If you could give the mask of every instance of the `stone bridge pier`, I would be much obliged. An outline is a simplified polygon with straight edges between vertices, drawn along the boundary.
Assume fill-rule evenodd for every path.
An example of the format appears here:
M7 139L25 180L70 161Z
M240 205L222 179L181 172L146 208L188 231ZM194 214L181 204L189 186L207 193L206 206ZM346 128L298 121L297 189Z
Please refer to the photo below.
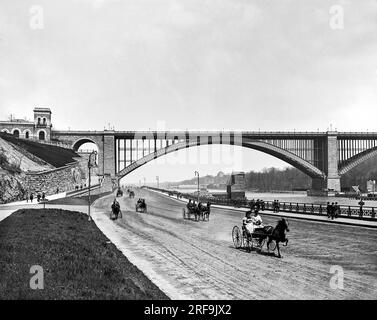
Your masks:
M85 143L94 143L97 147L97 166L96 170L97 174L102 181L106 184L110 185L116 183L115 153L115 141L114 132L112 131L91 132L88 134L83 135L82 132L69 131L59 132L57 131L53 133L53 139L55 139L69 144L74 151L78 151L81 146Z

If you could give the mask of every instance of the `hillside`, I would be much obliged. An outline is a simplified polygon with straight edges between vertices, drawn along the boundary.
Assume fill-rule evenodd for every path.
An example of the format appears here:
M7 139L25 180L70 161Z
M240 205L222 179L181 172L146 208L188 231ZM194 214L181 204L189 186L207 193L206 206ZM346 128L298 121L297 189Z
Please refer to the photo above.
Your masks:
M72 150L67 149L56 146L49 145L27 140L23 139L17 139L12 135L5 133L0 133L0 138L10 143L16 147L19 147L19 151L21 149L26 151L36 157L42 160L46 163L51 165L57 168L64 166L75 161L74 157L79 157L79 155Z
M41 171L50 169L55 168L41 159L15 145L5 140L0 137L0 154L6 157L7 161L12 164L19 167L21 171Z
M14 138L12 135L0 133L0 203L6 203L25 199L27 193L26 186L27 176L24 172L31 171L35 171L39 172L61 167L67 164L75 161L74 157L80 157L75 152L62 148L30 141Z

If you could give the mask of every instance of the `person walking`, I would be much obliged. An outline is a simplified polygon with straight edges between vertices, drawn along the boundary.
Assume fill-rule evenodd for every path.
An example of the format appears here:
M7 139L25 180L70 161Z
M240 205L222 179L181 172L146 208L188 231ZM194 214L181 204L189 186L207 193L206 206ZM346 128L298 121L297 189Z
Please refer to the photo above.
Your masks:
M362 199L363 198L360 198L360 202L358 203L360 207L359 212L361 217L363 214L363 207L365 203Z
M30 192L30 200L31 204L33 201L33 197L34 197L32 192L31 194Z

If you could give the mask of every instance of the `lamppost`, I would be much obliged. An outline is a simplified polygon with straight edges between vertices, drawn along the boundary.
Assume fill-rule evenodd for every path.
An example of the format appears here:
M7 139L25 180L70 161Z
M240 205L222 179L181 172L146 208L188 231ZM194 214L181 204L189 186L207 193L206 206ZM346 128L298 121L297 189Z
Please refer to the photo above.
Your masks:
M197 193L198 191L197 197L197 201L199 205L199 179L200 175L199 177L199 172L197 171L194 172L195 176L196 176L198 177L197 180Z
M89 156L88 163L88 171L89 181L88 186L89 184L88 195L88 221L91 221L90 204L90 198L91 180L91 168L95 166L95 159L97 158L94 158L94 162L92 162L92 158L93 154L95 157L97 154L97 153L94 149Z

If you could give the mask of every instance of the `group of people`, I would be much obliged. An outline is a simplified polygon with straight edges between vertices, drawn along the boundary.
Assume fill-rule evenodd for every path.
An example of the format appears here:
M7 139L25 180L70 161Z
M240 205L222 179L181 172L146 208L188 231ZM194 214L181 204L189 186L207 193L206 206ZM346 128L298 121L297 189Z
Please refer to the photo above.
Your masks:
M78 185L75 186L75 190L77 190L81 189L86 188L86 184L82 185L82 183L80 186Z
M280 208L280 205L279 200L274 200L272 204L273 210L273 212L279 212Z
M37 192L36 198L38 203L42 200L45 200L46 198L45 192L39 193L41 192ZM31 204L33 202L34 198L34 194L32 193L31 192L29 196L27 193L26 198L26 202L28 203L30 199Z
M251 210L259 210L257 211L261 210L264 211L265 209L265 202L263 200L257 199L256 202L253 198L249 203L249 206Z
M327 202L326 213L327 211L327 217L332 219L337 218L340 214L340 207L337 202L332 202L330 205L330 202Z
M205 206L202 202L199 202L197 205L194 199L193 202L190 198L189 201L187 204L187 208L189 211L196 212L201 212L206 211L210 212L210 208L211 204L209 201Z

